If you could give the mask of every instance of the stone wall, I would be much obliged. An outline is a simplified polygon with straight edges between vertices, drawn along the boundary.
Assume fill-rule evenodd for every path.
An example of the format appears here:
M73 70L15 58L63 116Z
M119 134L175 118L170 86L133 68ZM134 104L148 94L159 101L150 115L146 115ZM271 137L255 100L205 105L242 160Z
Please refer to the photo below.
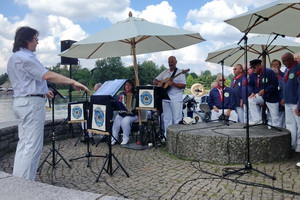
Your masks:
M18 129L17 125L10 125L12 126L5 127L1 129L0 130L0 158L4 156L8 153L14 152L16 148L18 140ZM70 125L62 120L55 120L54 124L55 130L55 140L62 140L70 137L74 137L75 134L76 138L80 133L81 132L80 127L75 124ZM45 143L48 143L52 141L52 135L53 130L52 121L50 120L45 122L45 126L44 137ZM69 129L69 125L70 127L70 132Z
M211 162L223 164L242 164L246 162L248 158L247 141L245 124L230 124L229 126L216 122L212 123L198 123L195 125L172 125L168 127L167 139L167 146L168 152L177 156L180 158ZM251 127L249 131L249 152L251 161L255 163L267 163L287 160L291 155L291 137L290 132L286 129L270 129L265 125Z

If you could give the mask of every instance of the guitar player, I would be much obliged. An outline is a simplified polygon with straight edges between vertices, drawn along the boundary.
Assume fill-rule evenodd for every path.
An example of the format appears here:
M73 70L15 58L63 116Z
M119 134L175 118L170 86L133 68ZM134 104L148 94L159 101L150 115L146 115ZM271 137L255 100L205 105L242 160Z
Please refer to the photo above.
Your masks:
M169 69L167 69L160 73L153 81L154 84L158 86L163 87L167 90L167 93L170 99L171 100L168 100L164 99L162 103L163 111L163 115L164 129L165 138L167 138L167 128L168 126L173 124L177 124L182 120L183 116L182 117L183 103L183 96L182 94L183 90L186 86L186 78L184 74L185 73L190 70L183 70L179 69L176 67L177 61L175 56L170 56L168 59Z

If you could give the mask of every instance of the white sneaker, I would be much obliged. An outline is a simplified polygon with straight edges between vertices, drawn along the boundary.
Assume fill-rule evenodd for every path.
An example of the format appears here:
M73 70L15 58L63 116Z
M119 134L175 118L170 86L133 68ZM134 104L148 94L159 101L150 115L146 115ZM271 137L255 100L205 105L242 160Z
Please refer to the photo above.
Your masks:
M115 139L114 141L111 141L111 145L115 145L116 143Z
M295 148L295 152L298 152L299 154L300 150L300 146L298 146Z
M296 162L296 167L299 167L300 169L300 162L298 162L297 164Z
M121 145L124 145L128 144L128 141L122 141Z

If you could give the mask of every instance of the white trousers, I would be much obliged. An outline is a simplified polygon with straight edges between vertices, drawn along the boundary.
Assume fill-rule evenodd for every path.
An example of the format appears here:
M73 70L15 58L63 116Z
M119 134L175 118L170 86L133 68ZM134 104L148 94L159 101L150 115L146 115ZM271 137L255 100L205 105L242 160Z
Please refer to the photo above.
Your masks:
M211 120L218 120L219 116L221 116L223 113L223 109L219 109L219 112L215 112L212 108L211 113ZM238 121L238 116L235 110L231 110L230 117L229 115L229 120L236 122ZM224 109L224 114L226 113L227 109Z
M165 133L164 133L166 138L167 136L167 130L168 126L174 124L178 124L182 119L183 118L182 113L183 109L183 105L182 101L177 101L175 102L171 101L167 101L163 100L162 104L163 108L163 117Z
M259 104L263 104L264 102L263 97L256 94L255 98L248 98L249 106L249 111L251 114L252 120L255 122L261 121L262 119L262 110ZM268 109L268 113L270 120L270 125L278 127L280 127L281 124L279 120L279 102L275 103L266 102L266 105Z
M285 111L279 111L278 114L280 116L278 116L280 124L281 129L282 128L286 128L285 121Z
M18 128L18 134L19 140L17 146L14 162L13 173L14 176L21 177L31 180L35 179L36 174L43 146L44 131L45 115L45 99L40 97L19 97L14 99L13 104L13 110L16 117L19 121Z
M116 116L113 123L112 132L113 135L112 142L116 140L119 140L119 132L121 127L122 127L123 135L123 142L127 142L126 143L129 141L129 137L131 130L131 124L136 121L138 120L138 116L127 116L123 117L119 115L116 115Z
M244 123L248 122L247 121L247 113L246 108L247 110L246 105L246 104L243 105L244 109ZM248 118L249 122L253 122L253 121L249 108L248 109Z
M243 123L244 123L244 109L239 106L236 107L236 112L238 116L238 121L236 122Z
M294 111L297 106L296 104L285 104L286 129L288 129L291 133L291 145L293 149L300 149L300 117L297 116L294 112Z

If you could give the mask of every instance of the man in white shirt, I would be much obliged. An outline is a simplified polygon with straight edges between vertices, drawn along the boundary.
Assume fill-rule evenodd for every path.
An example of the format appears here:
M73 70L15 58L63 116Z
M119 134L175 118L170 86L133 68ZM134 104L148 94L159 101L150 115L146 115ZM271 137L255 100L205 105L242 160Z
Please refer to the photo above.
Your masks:
M14 93L13 109L16 116L19 121L18 128L18 134L19 140L17 146L14 163L13 172L13 176L22 177L34 181L37 170L40 157L42 151L44 135L45 111L45 97L52 98L54 97L53 92L48 90L47 81L59 84L71 85L79 91L82 90L89 92L88 88L80 83L56 73L47 70L38 60L33 52L35 52L38 42L38 31L29 27L21 27L17 29L14 41L13 50L14 54L9 59L7 66L8 75L13 87Z
M154 79L153 83L158 86L167 88L167 93L170 99L171 100L168 100L164 99L162 103L163 111L163 117L165 133L164 133L166 138L167 136L167 130L168 126L173 124L177 124L182 120L183 100L182 90L186 87L186 78L182 71L176 67L177 61L175 56L170 56L168 59L169 69L165 70L161 73ZM166 85L168 86L170 87L166 87Z

